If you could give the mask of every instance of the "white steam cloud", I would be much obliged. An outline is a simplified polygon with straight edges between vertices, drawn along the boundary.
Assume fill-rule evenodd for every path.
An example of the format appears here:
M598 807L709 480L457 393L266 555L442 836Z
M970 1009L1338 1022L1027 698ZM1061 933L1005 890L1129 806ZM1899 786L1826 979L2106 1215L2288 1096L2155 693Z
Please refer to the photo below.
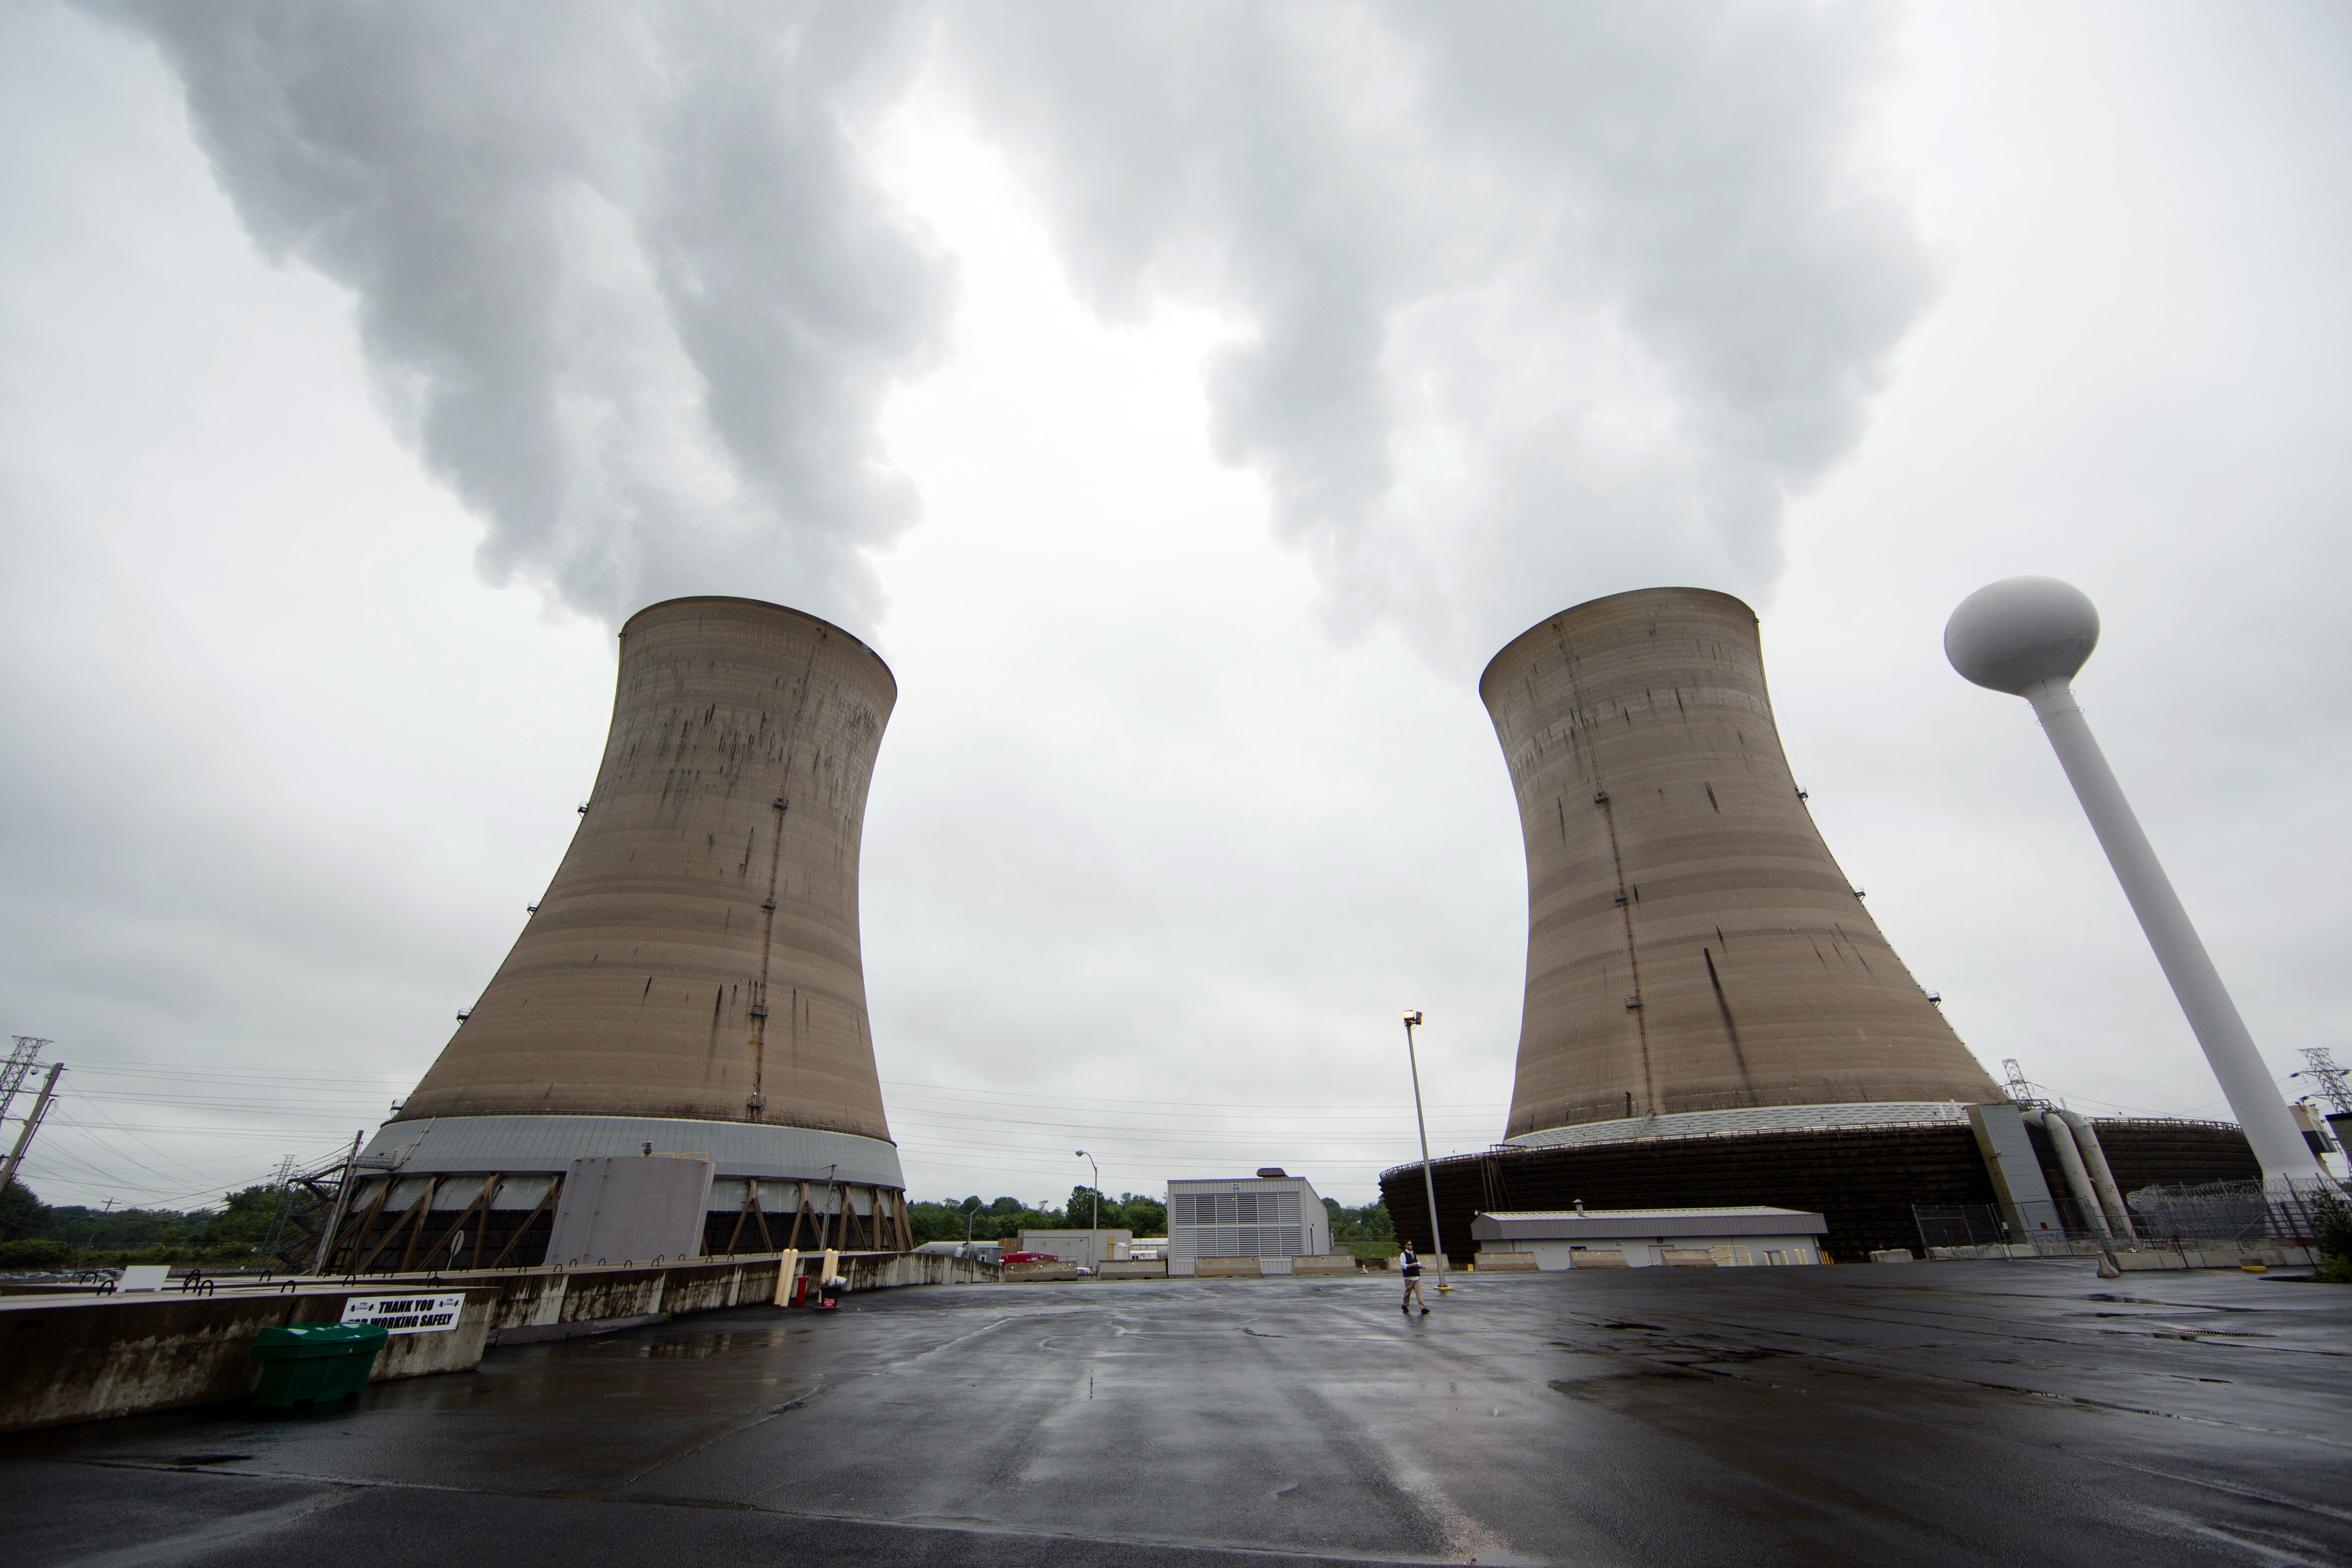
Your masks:
M917 502L876 434L882 401L941 353L954 305L950 268L877 180L860 142L910 90L954 93L1034 190L1079 290L1108 315L1169 295L1215 305L1247 328L1209 369L1218 450L1264 477L1281 536L1310 552L1337 630L1406 611L1433 656L1468 658L1571 599L1666 579L1760 591L1777 575L1781 508L1853 446L1887 355L1927 299L1928 273L1906 220L1855 175L1859 114L1882 67L1875 13L1809 4L1428 7L1394 3L710 6L243 4L192 8L157 0L91 0L152 35L184 83L197 134L256 239L352 289L370 356L426 461L488 524L481 562L608 620L672 593L754 593L866 624L881 610L869 553L912 521Z

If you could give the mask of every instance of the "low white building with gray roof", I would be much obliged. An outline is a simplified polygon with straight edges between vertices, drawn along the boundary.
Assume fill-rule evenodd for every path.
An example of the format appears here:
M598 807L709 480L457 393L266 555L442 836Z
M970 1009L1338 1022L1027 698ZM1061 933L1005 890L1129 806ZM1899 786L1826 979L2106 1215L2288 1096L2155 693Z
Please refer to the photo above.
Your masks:
M1587 1210L1580 1205L1564 1210L1477 1213L1471 1226L1480 1262L1489 1268L1527 1268L1528 1257L1537 1269L1669 1266L1716 1267L1812 1265L1822 1262L1819 1238L1827 1232L1826 1219L1820 1214L1763 1205L1608 1210Z

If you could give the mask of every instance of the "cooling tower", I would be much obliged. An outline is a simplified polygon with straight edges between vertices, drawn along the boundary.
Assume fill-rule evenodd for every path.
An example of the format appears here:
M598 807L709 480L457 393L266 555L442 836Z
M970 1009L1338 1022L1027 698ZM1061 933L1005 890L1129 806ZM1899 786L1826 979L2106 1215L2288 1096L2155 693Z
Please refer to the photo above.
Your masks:
M1517 788L1529 878L1529 935L1523 1021L1508 1136L1515 1144L1582 1143L1675 1134L1964 1121L1966 1104L2000 1100L1999 1091L1887 944L1817 831L1782 752L1767 692L1756 616L1745 603L1718 592L1668 587L1609 596L1557 615L1516 638L1492 660L1479 683Z
M1475 1215L1769 1205L1825 1215L1824 1252L1846 1261L1940 1239L2052 1240L2039 1232L2098 1229L2099 1197L2046 1131L2005 1100L1893 952L1820 837L1782 753L1765 683L1756 617L1744 603L1719 593L1672 587L1607 596L1550 617L1502 649L1480 681L1517 794L1528 872L1529 932L1522 1030L1507 1142L1481 1153L1384 1171L1381 1188L1400 1236L1425 1242L1438 1226L1456 1266L1472 1260ZM2258 1170L2237 1128L2201 1122L2103 1122L2096 1132L2122 1184L2227 1179ZM1629 1243L1604 1266L1673 1262L1677 1255ZM1717 1265L1772 1261L1717 1247Z
M708 1158L714 1180L708 1252L811 1242L826 1221L848 1245L905 1245L900 1164L887 1131L869 1031L859 942L858 872L863 815L877 749L897 694L891 672L856 637L810 616L753 600L698 596L650 605L623 626L614 718L597 779L569 850L512 950L422 1081L362 1156L362 1171L383 1170L359 1190L340 1266L380 1268L433 1255L446 1232L474 1266L536 1261L570 1162L652 1152Z

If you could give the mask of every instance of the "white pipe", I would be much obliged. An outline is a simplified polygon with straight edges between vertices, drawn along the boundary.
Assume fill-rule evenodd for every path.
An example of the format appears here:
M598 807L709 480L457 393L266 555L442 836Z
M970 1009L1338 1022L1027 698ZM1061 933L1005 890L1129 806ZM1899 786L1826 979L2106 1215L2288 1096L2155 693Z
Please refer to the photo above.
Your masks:
M2088 726L2067 678L2058 677L2032 684L2021 693L2032 702L2267 1180L2325 1181L2324 1173L2286 1109L2285 1102Z
M2073 1131L2101 1203L2115 1231L2126 1238L2137 1237L2122 1194L2092 1125L2083 1115L2063 1109L2056 1113Z
M2031 1110L2022 1113L2022 1119L2042 1128L2058 1157L2068 1187L2079 1213L2102 1237L2112 1234L2068 1124L2056 1115Z

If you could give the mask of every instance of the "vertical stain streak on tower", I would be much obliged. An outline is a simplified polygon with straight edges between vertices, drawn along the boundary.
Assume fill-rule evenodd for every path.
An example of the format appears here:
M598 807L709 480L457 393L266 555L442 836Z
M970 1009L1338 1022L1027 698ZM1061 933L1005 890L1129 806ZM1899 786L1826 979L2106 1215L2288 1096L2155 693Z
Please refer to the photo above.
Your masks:
M1789 1106L1997 1100L1992 1083L1886 944L1815 829L1778 742L1752 610L1728 595L1678 587L1613 595L1549 617L1500 651L1479 683L1518 796L1528 872L1529 938L1523 1024L1508 1136L1625 1119ZM1571 796L1593 802L1590 815L1571 820L1561 804Z

